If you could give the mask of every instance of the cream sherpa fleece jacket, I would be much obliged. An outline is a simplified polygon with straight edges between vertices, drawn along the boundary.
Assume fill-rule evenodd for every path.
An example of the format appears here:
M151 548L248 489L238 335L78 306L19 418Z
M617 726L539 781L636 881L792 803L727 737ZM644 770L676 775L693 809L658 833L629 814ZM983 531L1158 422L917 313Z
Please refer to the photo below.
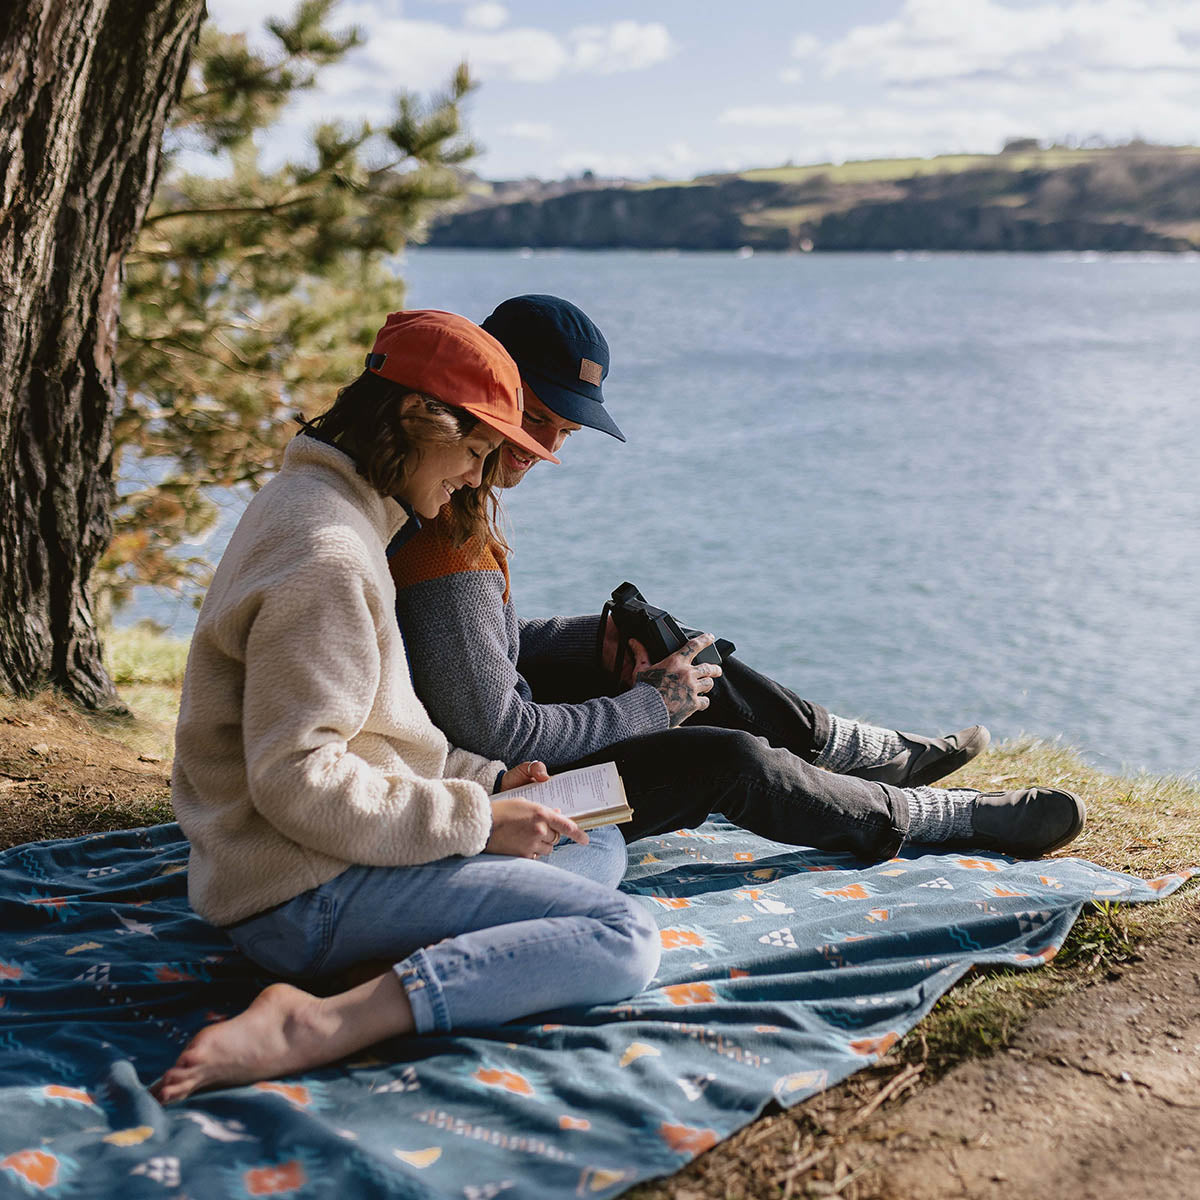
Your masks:
M492 828L489 792L504 764L450 748L414 693L394 608L395 596L384 550L407 517L401 505L373 490L342 451L302 434L286 450L282 469L250 503L229 542L205 599L192 640L177 728L171 793L177 818L190 842L189 899L197 913L216 925L234 924L329 880L353 864L398 866L481 852Z

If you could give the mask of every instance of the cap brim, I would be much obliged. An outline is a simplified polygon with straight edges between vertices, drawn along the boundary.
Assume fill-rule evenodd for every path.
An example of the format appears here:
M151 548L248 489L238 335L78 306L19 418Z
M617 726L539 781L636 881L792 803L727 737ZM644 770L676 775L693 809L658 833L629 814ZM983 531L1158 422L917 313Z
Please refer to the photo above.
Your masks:
M539 458L557 465L561 461L548 451L520 426L499 420L489 415L485 416L475 413L480 422L503 435L506 439Z
M607 411L603 403L574 391L534 371L528 371L522 368L522 377L540 401L562 418L606 433L624 442L626 438Z

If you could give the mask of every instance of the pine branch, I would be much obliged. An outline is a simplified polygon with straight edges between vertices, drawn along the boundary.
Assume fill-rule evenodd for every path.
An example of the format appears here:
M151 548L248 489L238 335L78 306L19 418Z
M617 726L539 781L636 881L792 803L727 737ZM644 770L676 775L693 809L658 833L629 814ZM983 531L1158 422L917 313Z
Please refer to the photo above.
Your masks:
M263 56L213 30L198 53L190 91L175 112L178 134L231 156L227 170L215 180L181 173L168 162L153 207L127 265L118 369L129 400L113 435L118 446L173 461L175 476L217 487L241 480L255 486L277 465L285 435L279 405L318 409L357 366L349 349L369 340L382 312L402 301L402 286L385 267L389 255L414 237L431 206L462 191L453 166L477 150L463 131L459 104L474 86L461 66L445 91L426 100L402 95L389 124L327 122L315 131L305 160L264 172L258 158L255 136L271 128L287 100L360 40L357 30L335 35L324 28L333 0L303 0L291 18L268 26L282 49ZM112 554L105 583L121 595L141 581L185 578L180 520L161 518L173 504L193 502L164 481L124 501L116 516L123 543Z
M147 226L178 218L191 217L241 216L256 215L275 215L306 203L311 203L314 198L310 195L306 194L289 199L268 204L254 205L235 205L200 208L168 210L148 215L143 224Z

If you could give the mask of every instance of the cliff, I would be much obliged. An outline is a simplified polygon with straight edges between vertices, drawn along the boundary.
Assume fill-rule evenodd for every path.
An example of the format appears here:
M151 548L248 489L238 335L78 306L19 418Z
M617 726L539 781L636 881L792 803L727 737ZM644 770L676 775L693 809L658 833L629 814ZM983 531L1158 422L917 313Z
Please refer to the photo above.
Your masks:
M751 171L675 183L527 184L517 200L514 186L496 187L433 223L427 244L444 247L729 250L961 250L984 251L1116 250L1182 251L1200 249L1200 148L1133 146L1098 150L1048 150Z

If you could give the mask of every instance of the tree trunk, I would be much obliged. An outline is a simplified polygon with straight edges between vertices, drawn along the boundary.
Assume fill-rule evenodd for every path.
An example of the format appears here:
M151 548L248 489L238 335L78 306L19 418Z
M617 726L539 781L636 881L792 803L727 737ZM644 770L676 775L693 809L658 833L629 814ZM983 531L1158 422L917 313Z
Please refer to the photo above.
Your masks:
M116 388L113 364L123 259L143 219L155 185L164 125L183 83L190 53L204 10L204 0L5 0L0 7L0 406L0 689L24 695L51 684L90 708L114 703L117 695L103 665L87 586L90 573L108 543L113 495L111 430Z

